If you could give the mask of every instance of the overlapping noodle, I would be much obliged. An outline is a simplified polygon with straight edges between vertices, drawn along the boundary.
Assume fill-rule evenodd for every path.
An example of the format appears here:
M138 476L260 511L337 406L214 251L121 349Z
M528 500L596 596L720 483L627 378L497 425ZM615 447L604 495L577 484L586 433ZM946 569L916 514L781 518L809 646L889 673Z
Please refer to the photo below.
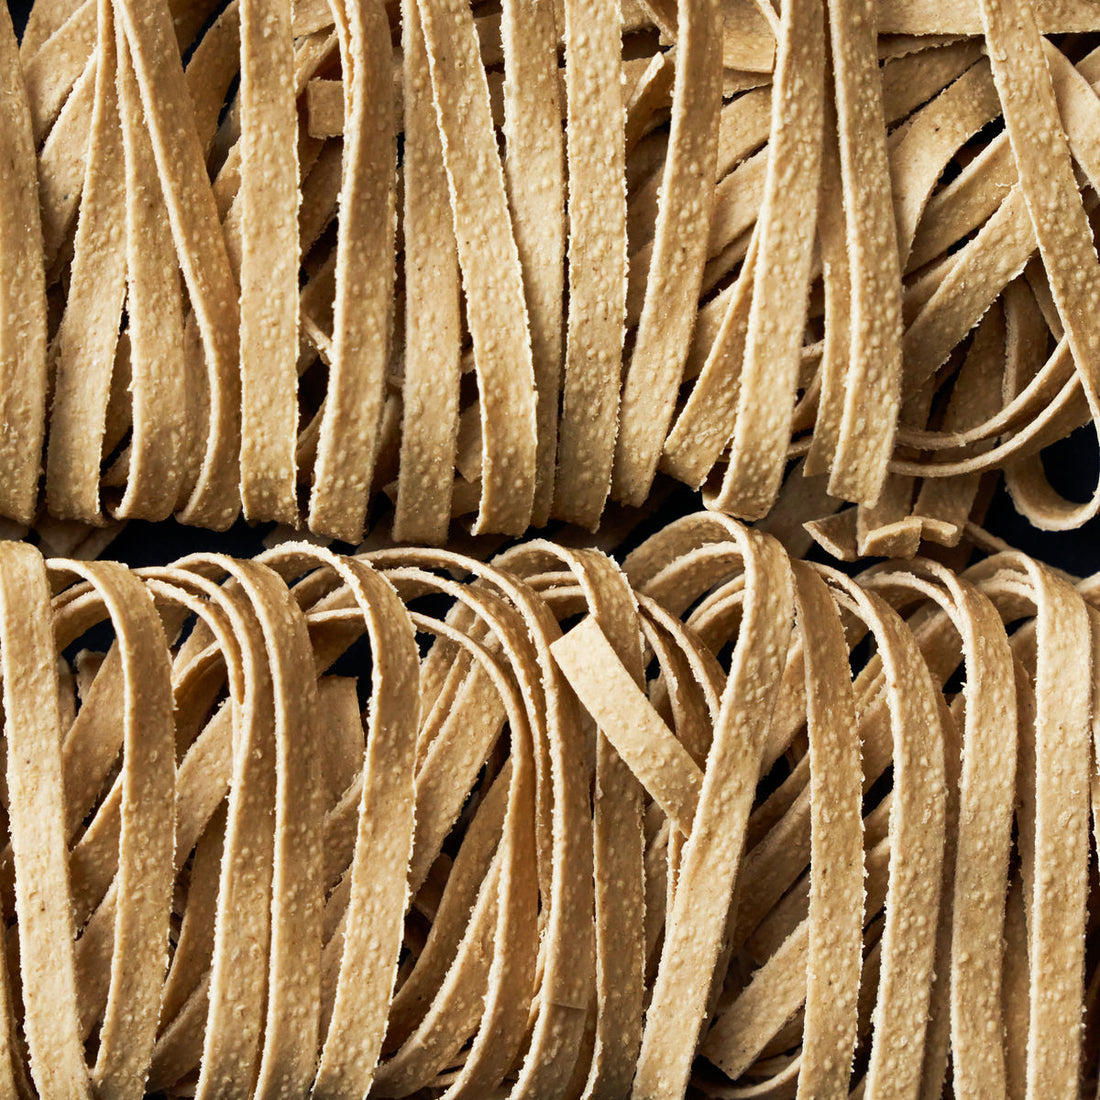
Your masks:
M31 116L10 17L7 11L0 19L0 71L4 74L1 123L7 163L0 177L5 215L0 224L0 252L4 273L0 319L0 367L3 371L3 421L7 429L3 436L0 510L5 516L25 525L33 517L42 447L47 381L46 358L46 306L43 259L39 252L41 217L36 197L35 156Z

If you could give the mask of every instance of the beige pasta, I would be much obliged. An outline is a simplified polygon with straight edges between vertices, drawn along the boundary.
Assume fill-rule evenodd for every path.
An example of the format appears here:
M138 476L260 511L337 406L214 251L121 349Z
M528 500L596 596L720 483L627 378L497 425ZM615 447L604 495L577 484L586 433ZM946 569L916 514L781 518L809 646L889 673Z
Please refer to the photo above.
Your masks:
M1092 816L1097 800L1091 708L1100 691L1093 632L1100 620L1100 585L1065 577L1013 551L993 552L959 575L931 561L885 563L856 577L791 559L772 537L706 511L674 521L617 563L599 551L523 541L488 561L447 551L396 547L350 556L291 541L248 562L210 553L147 569L46 558L28 544L0 543L0 642L6 778L0 893L14 947L5 957L0 1079L20 1094L57 1095L619 1096L1086 1095L1095 1085Z
M1098 416L1093 224L1100 170L1100 14L1085 0L1018 0L969 6L949 0L860 0L776 8L753 0L455 3L385 3L35 0L21 44L7 31L3 120L10 160L3 249L13 273L0 316L5 385L3 517L24 526L45 518L92 525L169 516L220 531L239 515L355 544L381 520L402 539L444 544L462 520L479 532L514 536L561 519L596 531L611 501L643 506L667 475L703 489L707 507L745 520L765 519L781 499L804 498L807 535L840 557L915 554L923 542L955 547L1001 476L1017 507L1041 529L1079 528L1100 504L1067 499L1043 472L1043 452ZM792 484L821 476L822 491Z
M1100 1085L1100 573L1081 579L1029 557L982 528L997 491L1036 529L1079 529L1100 512L1100 484L1078 499L1047 471L1052 448L1100 419L1100 4L1093 0L33 0L26 22L0 15L0 923L0 1098L405 1098L416 1100L678 1100L1095 1097ZM99 559L128 521L191 524L199 552L142 567Z

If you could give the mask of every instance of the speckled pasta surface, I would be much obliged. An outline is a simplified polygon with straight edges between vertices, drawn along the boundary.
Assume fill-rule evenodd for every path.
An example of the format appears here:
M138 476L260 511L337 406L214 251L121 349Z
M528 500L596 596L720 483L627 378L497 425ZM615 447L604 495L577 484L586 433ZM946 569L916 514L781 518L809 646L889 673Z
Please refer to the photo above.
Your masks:
M478 532L516 536L558 520L597 530L609 505L641 506L669 476L700 490L709 509L752 522L798 498L797 523L835 557L913 556L924 542L956 546L972 513L1000 481L1035 527L1077 529L1100 510L1100 490L1070 501L1046 479L1043 453L1083 425L1100 423L1100 269L1093 240L1100 172L1100 8L1090 0L482 0L35 0L22 41L0 26L4 285L0 290L0 518L19 526L167 518L222 531L240 515L354 545L381 520L402 539L444 545L456 519Z
M402 546L345 556L291 541L248 561L204 553L151 569L46 558L29 544L0 543L0 662L5 757L0 892L9 948L0 959L0 1078L7 1096L532 1097L941 1096L1037 1097L1090 1095L1096 1084L1096 868L1089 855L1098 801L1093 707L1100 694L1100 584L1063 575L1011 550L991 554L959 575L928 559L880 564L854 577L791 559L773 537L708 511L669 524L621 559L540 540L519 542L490 558Z
M1100 556L1074 576L1002 542L1006 499L1033 529L1077 531L1100 515L1100 484L1073 495L1047 465L1100 427L1100 0L26 0L0 13L0 1100L1092 1100L1100 1088Z

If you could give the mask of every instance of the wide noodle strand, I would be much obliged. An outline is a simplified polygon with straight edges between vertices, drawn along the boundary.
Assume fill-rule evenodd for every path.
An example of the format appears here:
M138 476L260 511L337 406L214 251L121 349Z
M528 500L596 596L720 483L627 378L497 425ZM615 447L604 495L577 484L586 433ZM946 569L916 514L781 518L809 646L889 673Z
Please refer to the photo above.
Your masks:
M489 560L448 551L395 547L349 556L291 541L248 561L204 553L153 569L46 557L27 543L0 542L0 673L4 708L0 902L8 946L0 956L0 1088L9 1096L290 1096L463 1098L1094 1096L1098 1074L1096 701L1100 698L1100 582L1074 580L1011 550L993 553L958 575L930 559L886 562L856 576L790 558L775 538L709 511L674 521L618 562L598 550L522 541Z
M220 530L242 515L354 544L392 507L397 537L441 545L458 517L480 532L515 536L558 519L596 529L610 501L636 506L650 499L660 475L703 489L708 508L751 521L778 510L837 557L914 556L924 540L954 547L1002 477L1018 509L1040 529L1077 528L1100 509L1100 489L1071 501L1043 470L1047 448L1100 416L1100 278L1094 245L1100 181L1100 7L1083 0L680 0L405 0L81 0L36 0L21 42L0 26L0 134L3 138L0 322L0 517L19 525L167 518Z

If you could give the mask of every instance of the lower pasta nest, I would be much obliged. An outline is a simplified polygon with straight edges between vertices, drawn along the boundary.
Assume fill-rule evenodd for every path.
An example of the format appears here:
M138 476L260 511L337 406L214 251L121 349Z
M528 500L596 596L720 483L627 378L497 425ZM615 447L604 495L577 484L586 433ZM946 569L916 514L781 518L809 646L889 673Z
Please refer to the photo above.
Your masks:
M1090 798L1096 800L1092 715L1100 668L1093 655L1100 583L1071 581L1015 552L996 553L959 576L929 561L875 567L853 580L829 568L792 561L773 538L706 512L665 527L618 565L603 553L528 541L486 563L441 551L399 548L351 558L295 543L248 561L201 554L158 569L44 559L27 544L0 543L0 620L6 772L0 890L8 936L0 961L0 1090L5 1095L141 1097L146 1091L190 1096L581 1097L1075 1096L1097 1084L1096 864L1090 861Z
M1018 508L1042 528L1075 528L1100 511L1100 488L1084 504L1065 499L1045 478L1042 452L1100 414L1100 269L1093 242L1100 174L1100 5L1088 0L785 0L780 13L766 0L239 0L38 0L19 43L0 14L1 209L0 280L0 516L28 525L44 507L57 520L167 517L221 530L240 512L357 543L374 499L391 496L398 538L443 542L452 516L475 515L478 530L517 535L554 517L594 528L609 498L634 506L646 499L659 469L708 494L714 508L752 521L769 512L785 481L816 538L838 554L913 555L921 539L955 543L987 476L1005 476Z

